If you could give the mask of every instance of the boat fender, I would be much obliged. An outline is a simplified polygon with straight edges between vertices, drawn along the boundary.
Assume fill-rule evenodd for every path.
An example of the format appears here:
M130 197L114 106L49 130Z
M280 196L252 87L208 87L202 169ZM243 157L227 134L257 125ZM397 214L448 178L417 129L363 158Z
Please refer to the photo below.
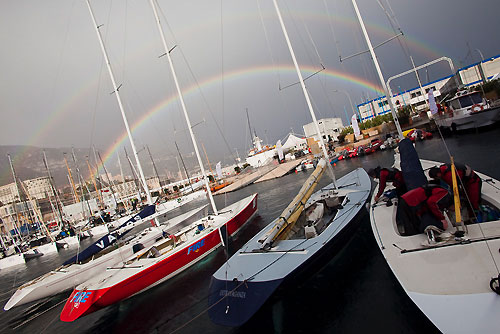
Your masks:
M483 110L483 105L475 104L477 105L473 105L471 109L473 113L478 112Z
M490 281L490 288L496 293L500 295L500 273L496 278L492 278Z

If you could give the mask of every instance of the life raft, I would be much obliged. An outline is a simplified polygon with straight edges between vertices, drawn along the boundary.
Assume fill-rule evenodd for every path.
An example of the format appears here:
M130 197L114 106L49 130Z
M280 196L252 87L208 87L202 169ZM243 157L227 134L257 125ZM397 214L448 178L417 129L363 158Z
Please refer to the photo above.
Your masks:
M476 105L473 105L471 109L472 113L474 113L482 111L484 108L484 106L479 104L474 104Z

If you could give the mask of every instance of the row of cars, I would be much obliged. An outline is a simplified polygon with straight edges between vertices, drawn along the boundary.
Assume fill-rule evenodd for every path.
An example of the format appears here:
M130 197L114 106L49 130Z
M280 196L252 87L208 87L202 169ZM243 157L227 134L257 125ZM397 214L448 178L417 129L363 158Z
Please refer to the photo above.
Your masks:
M365 145L362 145L348 149L345 149L335 154L330 161L332 164L338 161L359 156L367 155L375 152L379 150L383 150L391 148L395 148L397 146L398 140L392 136L383 141L378 138L374 139L369 143ZM432 133L426 131L421 129L411 129L404 132L403 135L408 138L413 142L420 140L429 139L433 137Z

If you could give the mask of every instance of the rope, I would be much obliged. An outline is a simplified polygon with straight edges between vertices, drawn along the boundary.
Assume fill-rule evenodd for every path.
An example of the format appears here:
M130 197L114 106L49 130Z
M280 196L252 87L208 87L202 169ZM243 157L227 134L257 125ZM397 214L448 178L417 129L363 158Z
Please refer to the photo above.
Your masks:
M191 323L200 317L214 307L227 298L231 293L235 291L244 284L252 280L256 276L266 270L272 266L284 257L284 256L293 251L307 241L309 239L305 239L293 247L285 251L278 257L273 261L256 272L248 277L247 279L241 281L235 288L230 291L224 296L218 300L210 306L204 309L198 314L194 317L177 328L171 333L177 332ZM360 201L344 212L342 215L338 216L341 217L346 213L354 208L355 205L360 205ZM310 248L317 243L313 243L305 249ZM333 234L339 227L327 238L330 239ZM203 299L207 299L210 295L208 295ZM227 275L226 277L226 285L227 283ZM336 219L339 217L334 217ZM226 289L227 291L227 284Z
M14 330L37 318L42 315L56 307L65 302L66 302L66 299L63 299L58 303L43 311L24 321L13 328ZM42 332L46 330L45 329L55 320L52 320L49 324ZM57 316L56 317L57 319Z
M487 240L486 241L485 239L485 243L489 252L494 265L496 269L500 276L500 270L497 264L490 246ZM451 154L442 134L440 128L436 125L437 128L441 139L443 143L447 153L451 161ZM464 190L465 195L468 202L471 206L472 208L471 202L468 196L461 178L457 177ZM480 231L484 239L485 238L486 239L486 238L485 234L481 225L481 223L477 223ZM475 210L472 210L475 218L477 222L477 217L474 211ZM457 171L456 168L455 166L455 171Z
M235 162L237 157L234 157L232 150L225 136L223 131L220 126L208 102L190 65L181 47L178 47L180 53L189 71L191 76L195 83L207 109L219 132L230 155ZM165 23L169 31L172 36L175 45L178 45L175 36L161 7L157 2L157 7L164 20ZM224 73L223 62L222 64L222 73ZM221 7L221 21L222 19L222 5ZM222 108L224 108L224 103L222 103ZM224 89L222 89L222 93L224 94ZM223 49L223 45L221 45L221 49ZM221 28L221 35L222 33L222 26ZM223 59L223 53L221 57ZM224 78L224 75L221 77ZM224 95L223 100L224 102Z

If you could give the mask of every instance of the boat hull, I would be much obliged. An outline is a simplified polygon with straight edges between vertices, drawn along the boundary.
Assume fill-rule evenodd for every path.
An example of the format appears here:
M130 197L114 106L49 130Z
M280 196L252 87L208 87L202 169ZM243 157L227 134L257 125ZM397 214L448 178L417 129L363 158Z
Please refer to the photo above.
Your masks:
M22 253L18 254L14 254L0 259L0 270L19 265L24 264L25 264L25 260L24 257Z
M361 183L365 190L351 193L352 203L359 203L348 208L349 202L345 203L344 212L337 215L341 217L338 221L334 220L329 227L319 235L310 239L286 240L280 242L279 248L271 252L253 252L259 248L258 240L273 226L272 222L244 246L224 265L214 274L211 280L209 299L209 317L214 323L231 327L239 326L248 321L273 294L279 288L286 288L308 277L322 267L338 251L349 241L359 224L360 218L367 213L365 205L370 193L371 183L365 171ZM339 184L346 180L339 179ZM353 179L343 184L350 183Z
M371 211L371 223L374 236L383 255L392 271L406 293L435 326L443 333L498 333L500 322L497 311L500 307L500 297L489 288L490 279L499 275L494 263L500 263L500 255L497 251L490 253L489 249L500 249L500 220L467 225L469 241L462 242L451 240L445 244L429 247L426 235L401 236L398 232L395 220L397 206L373 205ZM500 192L496 186L499 181L493 180L487 176L476 172L483 179L482 198L496 207L500 207ZM424 170L442 163L420 160ZM450 223L447 232L453 233L454 229Z
M75 286L88 280L107 268L118 263L124 259L134 255L134 245L140 243L145 247L151 246L158 238L162 236L162 231L159 229L151 228L145 233L134 239L132 243L123 246L90 262L83 264L74 264L68 267L62 267L48 273L24 284L16 290L4 307L6 311L14 307L18 306L43 298L58 294L69 290Z
M473 129L494 124L495 122L500 121L500 107L491 108L477 112L468 114L464 114L451 117L444 115L435 118L436 124L441 127L450 128L456 127L457 130L462 130Z
M92 282L77 287L70 296L63 309L60 317L61 321L73 321L80 317L118 302L163 282L188 268L208 255L219 247L222 242L221 237L226 233L220 230L226 229L229 236L233 235L249 221L255 214L257 210L257 194L240 201L246 201L244 207L227 220L219 227L206 234L202 234L200 237L177 248L158 259L148 259L139 267L112 268L108 269L108 273L103 276L103 280L96 279L97 285Z

